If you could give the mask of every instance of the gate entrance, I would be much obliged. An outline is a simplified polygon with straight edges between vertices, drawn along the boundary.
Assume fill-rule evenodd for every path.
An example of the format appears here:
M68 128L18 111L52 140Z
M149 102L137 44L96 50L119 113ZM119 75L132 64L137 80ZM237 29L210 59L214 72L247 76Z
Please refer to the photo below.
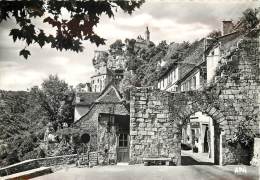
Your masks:
M128 162L129 160L129 124L130 126L129 118L125 118L124 116L116 116L115 118L115 122L117 125L117 131L116 129L117 137L117 162Z
M182 147L181 153L182 157L182 163L183 165L206 164L213 164L214 162L214 153L215 155L214 146L214 127L212 118L207 115L207 114L200 112L196 112L190 116L186 124L183 125L182 130L182 141L181 139Z

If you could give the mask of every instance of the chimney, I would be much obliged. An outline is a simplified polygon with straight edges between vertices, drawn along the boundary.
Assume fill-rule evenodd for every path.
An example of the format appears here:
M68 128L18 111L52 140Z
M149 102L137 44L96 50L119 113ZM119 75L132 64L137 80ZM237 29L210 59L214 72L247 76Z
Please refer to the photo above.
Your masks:
M231 33L234 26L233 22L231 21L233 20L225 20L223 21L222 22L222 36L227 34Z

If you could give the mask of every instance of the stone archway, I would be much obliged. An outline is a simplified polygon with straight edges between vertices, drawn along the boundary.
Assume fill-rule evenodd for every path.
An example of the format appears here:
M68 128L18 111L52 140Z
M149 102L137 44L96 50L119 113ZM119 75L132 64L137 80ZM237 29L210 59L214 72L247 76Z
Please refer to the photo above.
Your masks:
M138 163L142 162L142 159L146 157L168 157L173 159L173 161L176 165L180 165L181 155L181 127L183 123L186 123L190 115L199 111L206 113L213 119L216 130L220 135L220 129L228 132L227 123L222 113L218 108L220 104L214 102L215 95L208 92L197 91L181 93L171 93L154 89L150 87L146 88L139 88L133 89L131 93L130 112L130 160L134 163ZM219 160L214 161L219 165ZM220 140L215 144L221 144Z
M218 164L222 165L223 159L223 146L225 143L225 133L229 134L230 132L227 121L224 116L220 109L216 108L222 105L218 103L214 102L214 97L215 95L210 92L200 91L191 91L193 92L175 93L171 94L169 102L172 120L178 123L180 129L186 124L190 122L190 116L197 112L201 112L212 118L214 126L214 164Z

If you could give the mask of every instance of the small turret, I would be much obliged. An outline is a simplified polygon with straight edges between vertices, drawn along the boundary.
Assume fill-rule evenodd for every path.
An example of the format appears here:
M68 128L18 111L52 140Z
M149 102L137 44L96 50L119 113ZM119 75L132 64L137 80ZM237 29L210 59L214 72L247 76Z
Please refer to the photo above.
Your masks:
M146 26L145 37L147 38L145 39L148 43L150 40L150 32L148 28L148 26Z

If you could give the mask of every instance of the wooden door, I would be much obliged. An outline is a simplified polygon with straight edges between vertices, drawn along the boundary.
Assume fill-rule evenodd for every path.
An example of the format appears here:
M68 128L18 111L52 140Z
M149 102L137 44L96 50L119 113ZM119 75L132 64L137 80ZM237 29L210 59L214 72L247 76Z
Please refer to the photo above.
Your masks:
M128 162L129 160L129 138L128 133L121 133L118 135L118 139L117 154L117 161L120 162Z

